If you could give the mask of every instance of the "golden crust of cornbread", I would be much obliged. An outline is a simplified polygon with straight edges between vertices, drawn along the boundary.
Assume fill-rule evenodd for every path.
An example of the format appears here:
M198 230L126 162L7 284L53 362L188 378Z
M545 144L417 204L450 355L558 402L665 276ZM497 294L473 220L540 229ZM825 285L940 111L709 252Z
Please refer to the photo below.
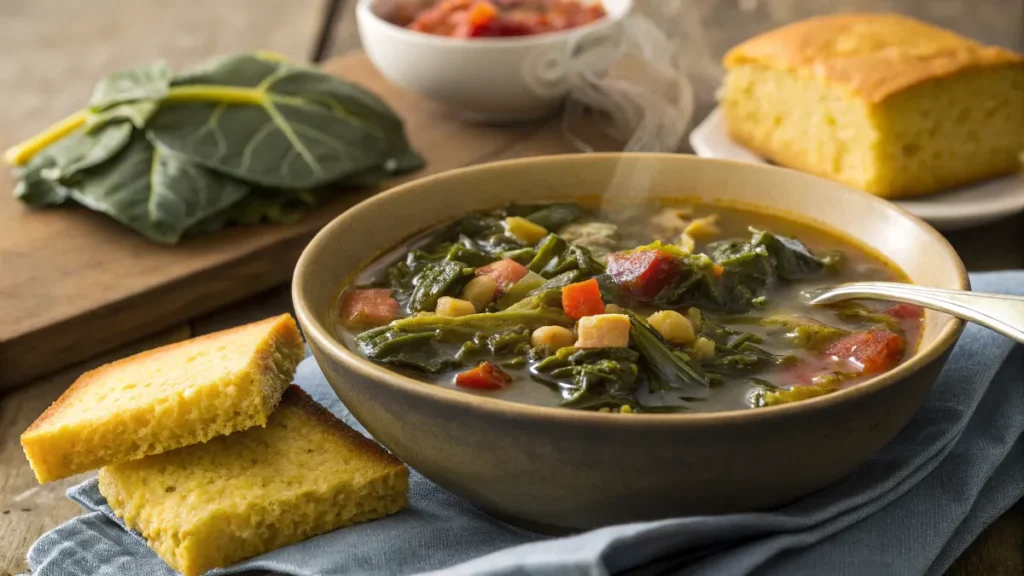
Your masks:
M850 92L872 103L878 103L904 90L927 81L974 69L1024 64L1024 56L999 47L983 45L949 31L898 14L841 14L809 18L759 35L731 49L725 56L724 63L727 70L746 64L759 64L775 69L810 75L830 83L843 86Z
M39 482L43 483L112 464L191 445L253 426L265 425L304 355L304 345L294 320L288 314L154 349L101 367L84 374L23 433L20 441Z
M99 488L117 515L146 538L151 548L173 568L186 576L197 575L334 529L396 513L408 503L408 469L387 451L341 422L296 386L290 386L265 428L253 428L199 445L191 446L138 460L105 467L99 472Z
M892 198L921 195L1019 170L1018 154L1024 147L1024 57L1000 48L985 47L957 35L902 16L881 14L824 16L789 25L739 45L726 55L727 75L720 98L731 138L778 164L830 178L880 196Z

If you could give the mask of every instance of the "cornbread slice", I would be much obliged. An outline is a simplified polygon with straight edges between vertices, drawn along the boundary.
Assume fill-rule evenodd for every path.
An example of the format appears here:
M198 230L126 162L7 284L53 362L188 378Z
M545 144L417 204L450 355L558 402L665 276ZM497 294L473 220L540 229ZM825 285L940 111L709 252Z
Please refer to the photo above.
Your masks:
M266 423L304 355L304 344L293 319L288 314L158 348L106 365L84 374L21 435L21 444L40 484L107 465L210 440L214 437Z
M175 570L193 576L341 527L395 513L407 504L408 468L381 447L345 425L296 386L290 386L265 428L253 428L197 445L102 468L99 473L99 489L118 516L146 538L151 548Z
M731 138L777 163L840 181L883 197L897 197L925 194L963 183L1014 172L1019 168L1018 156L1024 148L1024 56L998 47L984 46L953 33L906 17L889 14L845 14L810 18L756 37L728 51L724 61L728 74L720 97Z

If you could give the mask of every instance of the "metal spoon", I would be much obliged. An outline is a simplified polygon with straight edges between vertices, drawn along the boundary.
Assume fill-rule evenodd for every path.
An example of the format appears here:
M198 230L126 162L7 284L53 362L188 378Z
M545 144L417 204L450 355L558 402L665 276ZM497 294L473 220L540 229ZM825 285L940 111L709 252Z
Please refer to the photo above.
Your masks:
M802 295L813 305L827 304L852 299L870 299L894 301L914 304L953 315L962 319L976 323L1024 344L1024 297L1011 296L934 288L909 284L886 282L854 282L805 290Z

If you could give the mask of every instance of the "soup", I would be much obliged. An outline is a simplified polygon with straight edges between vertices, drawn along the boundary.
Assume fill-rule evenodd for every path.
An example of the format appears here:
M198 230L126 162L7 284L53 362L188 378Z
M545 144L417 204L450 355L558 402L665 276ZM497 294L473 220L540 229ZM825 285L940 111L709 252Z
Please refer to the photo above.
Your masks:
M849 302L827 307L807 306L800 292L820 285L867 280L906 281L903 273L885 260L818 227L759 212L705 205L650 207L604 213L572 203L534 206L513 205L494 212L474 214L421 235L369 265L340 295L335 307L337 334L346 344L370 360L431 384L515 402L610 412L664 412L721 411L777 405L828 394L890 370L915 352L923 313L919 307L875 302Z
M584 2L577 0L439 0L425 7L422 2L400 2L395 5L388 19L393 23L417 31L436 35L461 38L502 37L534 35L565 30L582 26L603 18L606 14L601 2Z

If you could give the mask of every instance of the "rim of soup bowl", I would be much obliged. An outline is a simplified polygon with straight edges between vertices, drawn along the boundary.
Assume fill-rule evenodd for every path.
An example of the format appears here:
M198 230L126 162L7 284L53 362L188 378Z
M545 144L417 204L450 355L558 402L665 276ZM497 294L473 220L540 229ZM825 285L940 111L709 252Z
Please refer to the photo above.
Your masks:
M381 29L397 37L416 42L453 47L468 47L484 49L496 49L516 46L537 45L567 41L573 41L589 33L599 31L616 24L633 12L634 0L615 0L625 5L621 11L614 14L609 12L602 18L581 26L553 32L511 37L456 38L426 33L407 29L391 22L376 13L372 8L379 0L359 0L356 7L357 19L366 18L383 25Z
M487 413L501 414L518 418L581 424L609 424L636 426L682 423L697 425L719 425L737 421L751 422L763 419L781 418L801 411L821 409L859 397L899 382L938 358L956 342L966 322L951 316L940 329L934 341L917 351L910 359L887 372L858 384L826 395L780 405L715 412L640 414L605 413L526 404L460 392L409 377L367 360L345 346L314 315L304 296L308 268L318 253L328 248L331 235L351 221L358 219L368 206L410 193L424 183L459 178L462 174L521 164L556 164L568 158L620 158L624 156L662 160L685 155L666 153L633 153L612 152L606 153L552 155L493 162L446 171L407 182L368 198L339 215L321 229L302 252L294 271L292 289L293 306L308 340L313 340L320 349L351 370L382 385L394 386L415 397L443 402ZM924 231L954 263L959 289L970 290L969 281L964 264L955 250L939 232L909 212L879 197L850 188L844 188L849 192L863 195L867 201L899 214ZM833 184L819 177L781 167L754 164L731 160L693 157L695 161L720 164L724 167L737 166L753 170L782 170ZM857 238L840 230L850 238Z

